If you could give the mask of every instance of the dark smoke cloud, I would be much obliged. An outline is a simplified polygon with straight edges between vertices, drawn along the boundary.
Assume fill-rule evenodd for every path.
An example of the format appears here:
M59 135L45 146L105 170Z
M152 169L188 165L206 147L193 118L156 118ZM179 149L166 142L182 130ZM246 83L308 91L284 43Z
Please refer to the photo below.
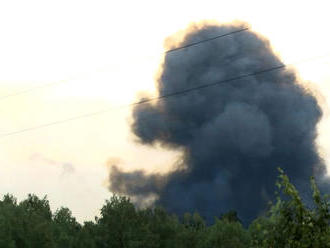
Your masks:
M174 170L164 175L154 174L148 175L143 171L123 172L114 166L111 172L110 183L111 191L141 198L154 194L158 197L155 203L164 206L168 211L180 214L189 211L196 211L210 220L224 212L233 209L238 211L240 217L247 223L265 210L268 201L274 199L275 183L278 174L277 167L282 167L301 192L309 192L309 177L313 175L320 176L324 174L325 167L319 155L315 144L316 132L316 125L322 116L322 112L314 96L301 85L297 76L293 70L286 69L253 76L192 92L185 95L157 102L138 105L134 108L132 130L141 143L149 145L160 144L168 148L182 150L182 163ZM282 63L272 50L268 41L251 31L246 31L191 47L166 54L157 83L159 96L207 83L211 83L273 67ZM189 28L182 42L176 46L182 46L242 28L245 23L227 25L206 24L202 26L194 26Z

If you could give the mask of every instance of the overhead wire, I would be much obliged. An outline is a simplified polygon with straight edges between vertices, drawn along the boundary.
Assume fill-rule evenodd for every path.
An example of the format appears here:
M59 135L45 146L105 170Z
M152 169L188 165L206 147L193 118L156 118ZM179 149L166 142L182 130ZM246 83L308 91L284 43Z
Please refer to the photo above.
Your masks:
M0 101L8 98L17 96L25 94L27 94L36 90L38 90L55 86L61 84L69 82L71 78L67 79L58 81L45 84L36 86L34 87L19 91L15 92L2 96L0 96ZM230 32L216 36L206 39L197 42L191 43L188 44L183 46L171 49L164 52L166 54L179 50L198 45L199 44L207 42L235 34L246 31L250 28L249 27L245 27L240 29Z
M17 91L16 92L1 96L0 97L0 101L8 98L12 97L29 93L35 90L37 90L54 86L60 84L64 83L70 80L70 79L66 80L62 80L55 82L53 82L36 86L34 87L23 90Z
M330 53L326 55L318 56L297 61L298 62L287 64L282 64L254 72L249 73L226 79L211 83L205 84L201 84L201 85L185 89L180 91L170 92L170 93L151 98L145 99L135 102L120 106L108 108L101 110L87 113L75 116L69 118L47 123L11 132L3 133L0 137L1 138L35 130L42 128L56 125L76 120L90 117L106 113L116 109L138 105L147 103L155 101L164 100L168 98L184 95L194 91L201 90L207 88L216 86L221 84L230 82L242 79L249 77L263 74L268 73L274 71L281 70L290 66L308 61L319 59L330 55Z
M249 27L247 27L237 30L221 35L216 36L211 38L205 39L202 40L197 42L191 43L188 44L180 47L167 50L165 53L170 53L175 51L180 50L193 46L203 43L207 42L224 37L249 30Z
M1 138L35 130L68 122L76 120L90 117L106 113L116 109L138 105L148 103L154 101L165 100L165 99L177 96L184 95L188 93L206 88L212 87L220 84L238 80L248 77L283 69L289 66L305 62L322 58L326 57L330 55L330 53L320 56L316 56L309 58L300 60L293 63L276 65L272 67L257 71L249 73L226 79L211 83L202 84L197 86L185 89L178 91L172 92L162 95L156 97L150 98L120 106L108 108L75 116L68 118L47 123L27 128L22 129L15 131L2 133ZM243 28L245 29L238 30L208 39L200 42L192 43L188 45L175 49L168 50L167 53L193 46L201 43L206 42L222 37L241 32L248 30L248 28ZM27 90L21 93L28 92ZM37 88L41 88L41 86Z

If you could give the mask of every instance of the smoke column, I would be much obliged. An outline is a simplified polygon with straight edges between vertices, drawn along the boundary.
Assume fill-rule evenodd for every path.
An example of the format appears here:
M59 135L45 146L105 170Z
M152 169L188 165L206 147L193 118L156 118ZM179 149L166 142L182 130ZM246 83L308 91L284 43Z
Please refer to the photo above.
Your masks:
M257 75L203 89L153 103L148 103L135 106L133 112L132 130L142 144L151 145L160 144L169 149L180 149L182 153L181 163L176 164L174 169L166 174L147 174L142 170L131 172L124 172L114 166L110 174L110 191L128 195L136 199L143 199L152 195L157 196L156 204L162 205L169 211L180 215L186 212L197 211L209 220L229 210L237 210L240 217L245 222L249 222L265 210L268 201L274 199L275 184L278 174L277 167L281 167L301 193L310 191L309 179L311 175L320 176L325 173L325 167L315 145L316 125L322 116L322 112L314 96L301 85L297 76L293 70L285 69ZM245 31L166 54L157 83L158 94L162 95L255 72L282 64L279 58L275 55L266 39L251 31ZM244 28L245 23L235 23L228 25L206 24L192 26L188 28L182 41L175 45L179 47Z

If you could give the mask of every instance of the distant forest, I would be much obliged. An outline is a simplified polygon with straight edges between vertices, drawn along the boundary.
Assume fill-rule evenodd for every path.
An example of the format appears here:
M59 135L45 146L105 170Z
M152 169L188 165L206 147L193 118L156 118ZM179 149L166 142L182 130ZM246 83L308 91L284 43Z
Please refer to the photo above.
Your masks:
M309 208L304 204L297 190L283 171L279 170L280 174L277 184L278 189L276 202L270 204L268 212L248 225L244 225L240 222L239 213L232 211L225 213L214 220L213 224L207 225L202 217L197 213L187 213L182 216L175 216L160 207L137 209L128 197L115 195L106 201L101 210L100 217L96 217L94 221L89 221L82 224L78 223L68 208L63 207L52 213L46 196L41 199L34 195L28 195L27 199L19 202L11 195L5 195L0 202L0 248L131 248L221 248L265 247L270 248L280 247L289 248L315 247L323 248L330 247L330 226L329 197L320 193L313 178L310 180L313 194L314 206Z

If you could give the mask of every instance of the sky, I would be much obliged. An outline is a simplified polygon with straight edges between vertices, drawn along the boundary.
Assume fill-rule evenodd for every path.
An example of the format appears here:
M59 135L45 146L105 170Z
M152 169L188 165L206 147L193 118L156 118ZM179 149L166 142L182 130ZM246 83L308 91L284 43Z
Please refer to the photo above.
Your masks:
M320 153L330 167L330 120L329 116L330 104L330 36L327 25L330 21L328 1L246 1L242 0L220 1L110 1L86 0L28 1L0 1L0 179L0 194L10 193L23 200L29 192L40 196L47 195L53 209L63 206L68 206L79 221L92 220L103 204L111 195L107 188L108 163L119 162L127 171L142 167L151 172L165 172L179 155L179 151L169 151L160 147L152 148L136 144L129 128L131 108L123 106L136 101L139 92L155 92L154 80L166 49L164 45L167 37L187 27L190 23L208 20L224 23L239 20L247 22L253 30L268 38L273 48L286 64L291 64L298 72L301 78L317 96L325 114L318 127L318 144ZM1 137L5 134L88 113L109 110L105 113L51 126Z

